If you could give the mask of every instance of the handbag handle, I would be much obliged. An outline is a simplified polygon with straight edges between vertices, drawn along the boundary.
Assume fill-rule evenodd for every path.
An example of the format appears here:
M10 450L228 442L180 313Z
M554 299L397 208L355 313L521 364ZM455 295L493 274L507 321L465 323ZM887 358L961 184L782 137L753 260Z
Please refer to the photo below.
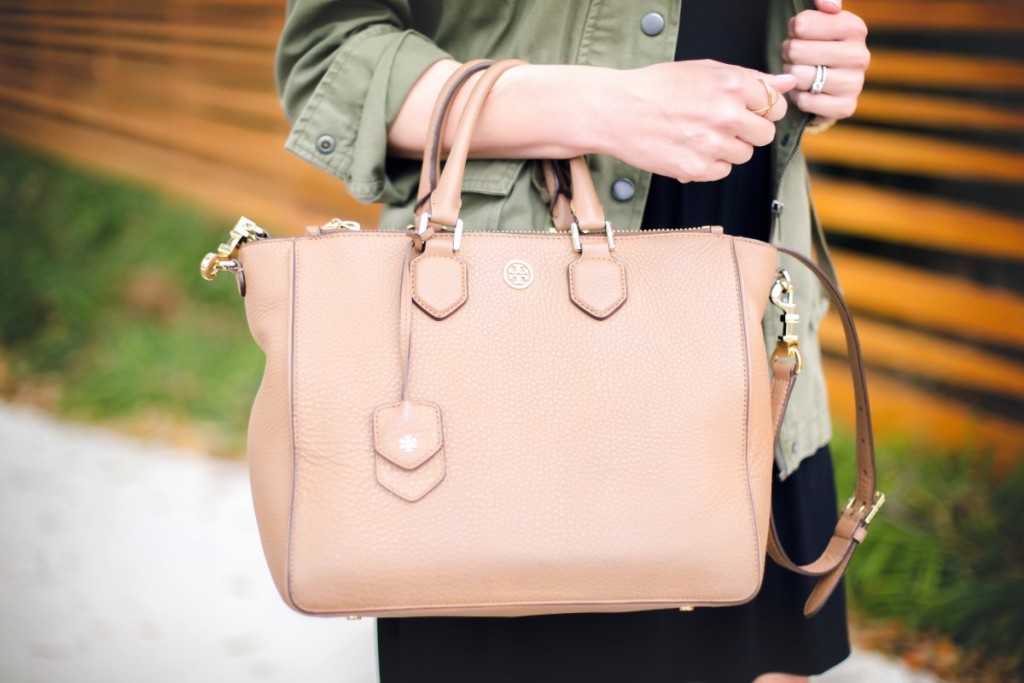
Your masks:
M444 133L455 95L468 81L470 76L497 63L501 65L501 71L526 62L522 60L509 59L498 62L486 59L475 59L460 65L448 78L443 86L437 99L428 125L428 144L424 152L419 189L419 197L414 210L414 226L420 226L427 202L437 187L441 168L441 152ZM575 185L584 188L575 206L571 204L567 184L564 176L551 160L541 160L542 167L549 196L549 209L553 217L553 225L560 230L568 230L574 220L583 230L599 230L604 228L603 210L597 198L596 191L589 192L587 188L593 188L592 180L588 181L589 171L585 168L570 171L574 177L579 176ZM490 78L482 88L478 99L470 98L473 104L466 103L463 119L471 107L476 111L471 115L473 125L485 100L500 73ZM451 215L443 207L442 215ZM457 221L457 208L456 219L450 223L453 227ZM577 211L581 215L577 221ZM461 190L461 173L459 185Z
M461 206L461 189L469 148L470 137L486 98L498 77L509 68L528 63L523 60L509 59L492 63L475 85L460 117L454 140L442 172L438 178L429 199L430 207L425 219L419 218L416 228L454 228L458 223ZM430 186L429 163L425 158L421 178L421 188ZM426 158L435 144L431 144L426 151ZM435 139L440 132L434 128ZM438 108L446 104L438 101Z
M518 59L506 59L492 63L477 82L463 111L447 161L430 195L430 208L425 227L440 228L457 226L461 204L461 190L472 131L485 101L497 80L507 69L528 63ZM604 212L597 197L589 170L583 157L578 157L570 160L570 170L573 180L573 198L570 204L570 211L579 227L584 230L600 230L605 228ZM421 192L431 186L430 171L435 163L425 158L421 179ZM425 157L431 156L433 151L441 149L439 139L444 129L434 126L434 138L425 153ZM450 99L441 98L435 111L450 104ZM422 213L417 215L417 227L423 225ZM557 187L559 183L552 178L548 183ZM557 206L559 201L556 196L552 204Z
M436 187L441 168L441 152L443 137L451 110L451 105L457 93L468 81L470 76L494 64L494 60L482 59L475 59L460 65L446 80L435 103L427 129L428 138L422 161L422 167L418 194L419 198L414 208L414 225L418 226L427 201Z

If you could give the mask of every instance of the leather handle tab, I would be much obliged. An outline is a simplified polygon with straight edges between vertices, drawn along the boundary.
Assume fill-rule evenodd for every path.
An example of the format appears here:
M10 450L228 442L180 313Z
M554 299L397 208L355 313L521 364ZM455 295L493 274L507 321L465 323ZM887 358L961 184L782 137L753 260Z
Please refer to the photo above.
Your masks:
M474 74L493 65L495 61L486 59L475 59L462 64L450 75L441 89L430 118L427 130L428 140L423 156L417 203L414 210L414 226L419 226L420 218L433 191L436 187L441 165L443 139L452 105L458 92Z
M571 188L563 170L556 160L537 160L542 169L545 184L549 197L548 208L552 218L552 223L555 228L562 231L569 231L572 220L572 214L570 205L571 193Z
M788 556L781 545L773 517L769 526L768 553L776 563L799 574L820 578L805 604L804 617L813 616L821 609L837 585L857 545L866 537L868 525L882 501L878 499L871 416L862 353L852 314L839 290L829 277L808 256L785 247L776 247L779 251L792 257L807 267L822 283L843 324L853 382L856 408L856 448L857 480L853 500L841 514L832 536L820 557L809 564L799 565ZM776 424L780 423L795 377L795 367L791 364L777 364L773 369L772 392L773 408Z
M584 157L576 157L584 160L582 164L569 159L571 186L555 195L553 188L564 188L558 167L552 160L542 160L541 165L547 188L552 197L550 204L550 210L554 227L560 230L569 230L575 216L580 228L586 230L601 230L604 226L604 211L597 197L592 178ZM582 188L582 195L577 199L577 188Z
M471 136L486 99L500 75L510 68L529 63L518 59L505 59L492 64L483 74L475 85L459 120L453 144L449 152L447 160L430 200L430 226L435 228L456 226L461 206L461 191Z

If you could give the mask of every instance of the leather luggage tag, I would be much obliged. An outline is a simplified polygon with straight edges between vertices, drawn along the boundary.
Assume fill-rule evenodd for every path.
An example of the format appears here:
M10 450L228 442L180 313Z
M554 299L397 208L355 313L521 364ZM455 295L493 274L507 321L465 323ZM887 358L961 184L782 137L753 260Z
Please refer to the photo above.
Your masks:
M374 414L374 440L377 480L384 487L396 495L408 501L419 500L439 484L445 475L445 470L441 416L440 408L434 403L406 400L400 402L376 407Z

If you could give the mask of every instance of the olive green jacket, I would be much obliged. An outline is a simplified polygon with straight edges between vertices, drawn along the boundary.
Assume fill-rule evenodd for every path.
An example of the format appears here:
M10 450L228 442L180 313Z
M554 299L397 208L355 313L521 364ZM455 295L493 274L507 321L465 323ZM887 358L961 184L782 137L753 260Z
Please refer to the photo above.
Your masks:
M411 223L420 169L420 162L387 156L387 132L414 83L426 68L438 59L520 58L533 63L594 65L629 69L674 59L682 3L678 0L647 0L642 3L605 0L519 0L512 2L457 0L288 0L286 24L277 50L276 77L282 104L293 126L285 146L296 155L344 181L351 195L362 202L384 204L380 227L402 229ZM802 267L782 256L796 287L804 368L795 387L782 428L776 459L783 479L804 459L830 440L831 427L816 328L829 303L816 279ZM523 159L470 159L465 172L461 217L468 229L543 229L551 225L537 164ZM798 145L809 116L793 108L779 125L773 147L776 216L770 240L810 254L814 246L819 261L831 275L832 271L821 231L810 204L806 166ZM652 175L610 156L589 155L594 180L608 219L617 230L640 226ZM798 0L767 0L773 5L768 34L770 71L781 72L781 45L790 15L811 5ZM764 321L766 344L771 350L781 329L777 311L770 305ZM636 187L631 199L617 202L610 193L613 182L624 177Z

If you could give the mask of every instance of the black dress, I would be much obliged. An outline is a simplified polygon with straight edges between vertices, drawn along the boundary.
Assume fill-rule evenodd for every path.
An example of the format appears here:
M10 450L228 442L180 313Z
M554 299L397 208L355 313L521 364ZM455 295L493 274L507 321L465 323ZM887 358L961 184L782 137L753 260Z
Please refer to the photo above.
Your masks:
M818 615L804 620L801 608L815 581L779 568L769 558L759 596L744 606L700 608L686 614L675 609L625 613L594 613L507 618L495 617L447 617L383 618L378 620L378 655L381 683L748 683L764 672L817 675L848 657L849 649L844 594L841 584ZM641 228L655 228L721 224L726 232L767 240L769 228L770 151L761 147L750 162L735 168L723 182L682 184L670 178L654 176ZM709 58L763 70L766 11L765 0L684 0L676 60ZM827 445L803 462L784 482L773 476L772 509L783 544L794 560L803 564L816 558L831 536L837 516L831 457Z

